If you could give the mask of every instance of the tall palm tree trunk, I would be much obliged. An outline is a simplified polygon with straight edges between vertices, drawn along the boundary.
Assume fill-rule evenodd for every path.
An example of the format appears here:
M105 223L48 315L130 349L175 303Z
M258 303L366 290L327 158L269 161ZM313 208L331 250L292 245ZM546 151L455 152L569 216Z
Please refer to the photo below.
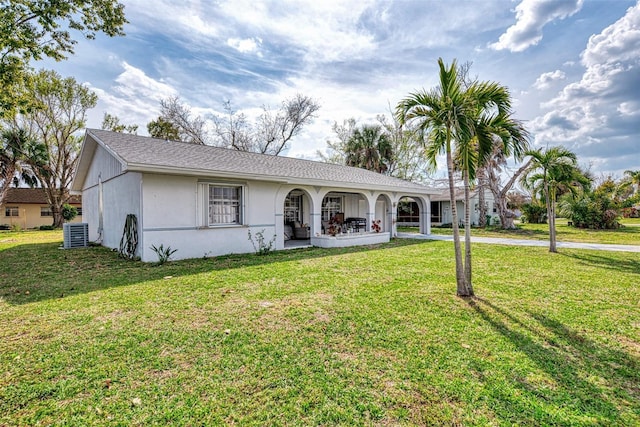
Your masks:
M467 296L467 287L465 283L465 277L460 242L460 237L456 202L454 181L453 172L454 167L449 136L448 135L446 145L447 168L448 176L450 197L452 220L453 235L455 256L456 270L457 296Z
M487 225L487 212L485 192L487 179L486 176L486 167L479 167L476 173L478 184L478 210L479 214L478 225L481 228L485 228Z
M471 242L470 238L471 236L470 197L470 188L468 172L464 171L463 172L465 206L465 219L464 223L465 235L465 253L464 272L466 291L466 296L474 296L474 293L472 285L472 265Z
M546 203L548 219L549 229L549 234L550 242L549 251L555 253L557 252L556 243L555 212L555 200L553 199L555 196L553 191L549 189L548 183L545 183Z

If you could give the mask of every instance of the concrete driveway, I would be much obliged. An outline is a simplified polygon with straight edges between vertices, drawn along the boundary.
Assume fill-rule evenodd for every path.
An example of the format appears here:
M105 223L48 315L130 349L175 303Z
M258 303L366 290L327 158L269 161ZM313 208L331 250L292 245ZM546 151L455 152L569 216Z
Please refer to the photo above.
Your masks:
M584 249L610 251L633 252L640 252L640 246L632 245L603 244L593 243L565 242L557 241L556 245L558 249L566 248L573 249ZM472 243L479 243L521 246L548 247L550 242L543 240L513 239L507 238L475 237L471 236ZM428 235L412 233L404 233L402 232L397 235L398 238L407 238L431 240L453 241L453 236L432 234ZM463 235L461 235L461 241L463 241Z

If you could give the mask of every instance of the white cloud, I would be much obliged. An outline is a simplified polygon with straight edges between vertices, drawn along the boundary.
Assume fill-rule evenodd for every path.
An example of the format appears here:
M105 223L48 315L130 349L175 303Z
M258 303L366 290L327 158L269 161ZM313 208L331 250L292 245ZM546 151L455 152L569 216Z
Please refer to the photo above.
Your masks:
M159 80L151 78L141 70L122 61L123 72L114 80L116 84L107 90L95 87L90 87L99 97L98 108L92 113L100 115L93 120L94 124L96 119L102 120L102 114L106 112L119 117L124 124L140 124L139 133L144 133L144 125L157 116L159 112L159 100L173 96L177 96L177 91L171 86Z
M628 9L624 16L598 34L591 37L581 56L581 64L586 68L580 80L566 85L558 95L541 106L549 111L531 122L538 144L557 143L564 143L582 156L593 162L600 158L630 155L637 156L638 147L636 141L640 135L640 101L640 31L637 27L640 23L640 4Z
M241 53L257 53L260 57L259 48L263 41L259 38L250 38L244 39L232 38L227 39L227 45L235 49Z
M553 82L560 80L564 80L566 78L566 74L560 70L556 70L554 71L541 74L536 80L533 85L535 88L541 90L549 88Z
M489 45L492 49L499 50L507 49L513 52L520 52L525 50L532 45L537 45L543 37L542 29L548 23L557 19L562 19L571 16L580 10L584 0L524 0L515 8L516 16L516 23L507 29L499 38L498 42Z

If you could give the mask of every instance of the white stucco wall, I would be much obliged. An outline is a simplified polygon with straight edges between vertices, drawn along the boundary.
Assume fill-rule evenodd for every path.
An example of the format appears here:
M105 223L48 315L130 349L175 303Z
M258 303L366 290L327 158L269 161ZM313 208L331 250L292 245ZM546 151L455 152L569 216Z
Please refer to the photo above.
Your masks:
M228 181L220 184L244 185L244 225L208 227L200 223L198 210L203 208L198 193L198 182L216 183L218 181L202 178L152 174L145 174L142 183L142 208L144 220L144 245L141 256L143 261L148 262L158 261L157 254L151 249L151 245L169 247L178 250L172 256L173 260L215 256L233 253L244 253L253 252L254 248L248 238L249 229L254 237L259 231L263 233L268 242L276 233L274 204L275 196L279 188L279 184L250 181Z
M104 208L103 223L104 228L102 245L112 248L119 248L120 241L122 237L127 214L135 214L138 220L139 245L137 255L141 256L140 249L144 243L144 239L141 232L143 225L143 219L140 208L140 190L141 174L133 172L126 173L102 183Z
M127 214L131 213L136 215L139 221L138 225L141 229L140 202L140 186L141 174L130 172L122 173L122 165L102 147L97 146L82 187L83 222L88 223L89 235L89 240L93 242L99 242L110 248L118 248ZM99 201L100 183L102 181L103 211L103 233L99 231L100 217Z

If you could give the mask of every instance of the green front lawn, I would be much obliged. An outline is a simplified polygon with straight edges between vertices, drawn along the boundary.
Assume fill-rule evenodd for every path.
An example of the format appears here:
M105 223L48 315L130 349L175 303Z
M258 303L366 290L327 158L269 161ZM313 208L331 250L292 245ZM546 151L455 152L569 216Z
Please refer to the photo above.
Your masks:
M570 250L553 255L544 248L474 245L475 285L479 299L466 300L455 297L453 252L451 242L396 240L382 247L333 250L305 249L260 256L251 255L173 262L161 267L120 260L115 253L100 247L60 250L61 232L0 233L0 425L593 425L640 425L640 301L638 294L640 263L637 254Z
M566 219L558 219L556 224L557 236L557 241L615 244L640 245L640 219L622 219L623 227L617 230L597 230L581 229L569 226ZM498 228L490 227L485 229L475 228L472 229L472 236L483 237L501 237L519 239L549 240L548 224L533 224L525 223L523 224L517 224L517 229L513 230L503 230ZM432 227L432 234L448 235L452 234L452 228L446 228ZM411 232L419 232L418 227L399 227L398 231Z

